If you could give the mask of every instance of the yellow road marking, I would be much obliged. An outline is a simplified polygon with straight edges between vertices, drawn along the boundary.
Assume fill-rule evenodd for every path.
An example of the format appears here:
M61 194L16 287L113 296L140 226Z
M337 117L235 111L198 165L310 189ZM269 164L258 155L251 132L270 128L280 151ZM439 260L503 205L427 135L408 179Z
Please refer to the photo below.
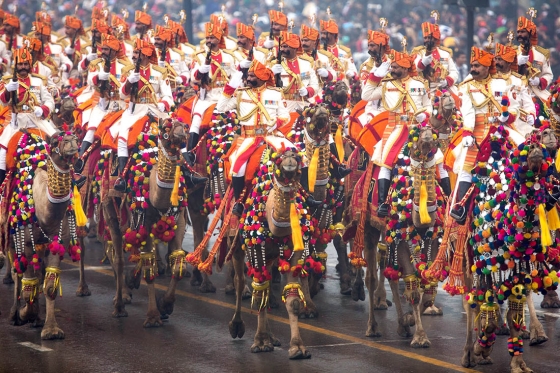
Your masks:
M311 331L368 347L378 350L398 355L425 363L459 372L479 372L476 370L467 368L457 365L404 350L385 345L381 343L371 341L345 334L333 331L298 321L299 328ZM177 289L175 293L179 295L222 307L235 310L235 305ZM268 314L268 319L289 325L289 320L285 318L274 315ZM99 268L89 267L88 269L105 275L114 276L113 271ZM255 315L256 311L245 307L241 307L242 312ZM166 291L167 287L160 284L155 284L155 288ZM79 266L79 263L63 262L72 266ZM143 287L148 285L144 282L142 282Z

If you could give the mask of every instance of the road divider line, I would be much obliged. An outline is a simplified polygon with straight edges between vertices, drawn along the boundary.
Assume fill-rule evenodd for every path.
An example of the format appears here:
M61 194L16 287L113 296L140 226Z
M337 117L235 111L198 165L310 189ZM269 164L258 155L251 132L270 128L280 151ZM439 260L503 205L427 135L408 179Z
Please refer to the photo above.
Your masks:
M18 344L41 352L46 352L53 351L52 349L35 344L31 342L18 342Z

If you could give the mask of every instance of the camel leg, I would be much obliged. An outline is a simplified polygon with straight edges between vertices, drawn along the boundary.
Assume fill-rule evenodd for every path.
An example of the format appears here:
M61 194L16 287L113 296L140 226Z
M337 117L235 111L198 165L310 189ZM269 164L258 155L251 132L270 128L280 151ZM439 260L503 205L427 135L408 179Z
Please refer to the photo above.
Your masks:
M13 284L14 282L12 274L12 262L11 260L7 260L6 263L6 272L2 280L3 284Z
M235 312L233 317L229 324L230 335L234 338L242 338L245 332L245 325L242 319L241 314L242 293L245 286L245 279L244 266L245 252L238 246L232 256L232 263L235 274L234 278L236 294L236 303Z
M305 299L302 298L299 292L302 284L298 281L287 284L283 291L286 307L288 312L291 334L290 346L288 351L290 359L303 359L310 358L311 354L305 347L301 338L298 325L298 317L301 308L305 307ZM291 259L291 265L294 266L301 257L301 252L297 252Z
M191 220L193 234L194 250L198 247L202 240L204 236L208 222L208 216L202 214L194 209L189 205L189 212ZM196 286L200 287L204 281L202 274L197 268L194 268L190 283L192 286ZM202 262L208 254L207 249L204 250Z
M317 308L311 298L310 288L312 280L313 274L314 273L310 273L308 277L301 280L301 288L304 296L306 300L306 307L301 307L299 317L302 318L314 318L318 317L318 313Z
M529 291L527 297L527 302L529 311L530 319L530 328L529 326L530 334L530 341L529 345L536 345L544 343L548 341L548 337L545 332L543 326L537 318L535 307L532 297L532 293L533 292Z
M235 271L233 267L233 263L231 260L230 262L224 264L224 273L226 274L226 278L225 293L229 295L235 295L235 287L234 283Z
M414 318L412 314L408 313L404 314L400 297L398 285L398 281L389 281L389 282L393 297L393 303L396 309L398 318L398 325L397 332L399 336L408 338L413 336L410 327L414 325Z
M381 234L379 240L377 247L377 251L378 275L378 279L377 286L373 294L373 302L375 310L386 310L393 304L385 297L387 296L385 288L385 280L384 271L386 267L388 258L388 248L385 242L384 234Z
M203 293L214 293L216 292L216 288L213 284L210 279L210 276L206 273L198 273L201 275L202 281L199 288L199 291ZM205 248L202 254L201 259L203 263L207 258L209 254L209 252L207 248Z
M365 279L365 283L368 290L369 298L369 314L366 337L381 337L381 334L378 330L378 325L375 319L374 313L375 305L375 300L374 291L376 291L377 285L377 259L376 244L379 239L380 232L376 230L367 236L370 238L365 242L364 255L367 265L367 270Z
M466 296L462 296L462 301L463 307L467 316L467 329L465 347L464 345L462 360L462 366L466 368L474 367L477 365L476 360L474 354L474 342L473 338L474 324L474 312L465 297Z
M510 362L511 373L533 373L533 370L528 367L524 361L523 356L523 346L521 345L519 350L517 350L518 344L522 340L520 331L517 327L523 318L524 301L508 301L507 321L510 332L510 337L508 340L508 350L511 343L514 347L514 351L510 351L510 355L512 355L511 364Z
M253 302L259 306L257 331L254 338L254 342L251 348L251 352L255 353L262 352L270 352L274 350L273 335L271 334L267 315L268 303L266 298L271 290L271 280L266 282L269 284L267 289L263 291L253 291ZM267 271L271 274L272 264L267 264Z
M42 340L64 339L65 335L58 325L55 316L55 301L58 291L61 290L60 267L60 257L57 255L49 255L47 265L43 290L46 302L46 317L41 336Z
M91 293L85 280L84 261L85 263L85 247L84 238L79 236L79 240L81 249L80 272L79 270L80 277L78 287L76 291L76 296L89 296L92 294Z
M148 287L148 306L147 317L143 325L145 328L152 327L158 327L163 325L159 311L157 307L155 284L154 285L155 278L158 274L157 257L155 251L153 250L148 252L141 252L140 255L141 267L142 275ZM150 238L146 241L146 247L152 247L153 244Z
M122 297L124 304L131 304L132 300L132 289L139 288L141 279L140 272L135 269L126 274L124 280L121 284L121 291ZM105 249L105 256L109 261L113 269L115 280L117 280L118 267L115 256L116 252L113 244L111 240L111 242L104 242L103 245ZM117 296L116 294L113 299L113 302L116 302Z
M556 291L552 290L553 291L548 291L546 295L544 295L543 299L540 305L541 308L560 308L560 300Z
M122 234L120 228L116 210L111 199L104 202L104 206L106 223L109 229L114 252L113 259L113 266L116 278L116 295L114 301L114 306L113 317L127 317L128 313L125 309L125 304L123 300L123 296L124 276L123 272L124 268L124 256L122 238Z
M417 288L412 297L412 306L416 327L412 342L411 343L411 347L416 348L426 348L431 346L431 343L428 338L426 332L423 328L421 317L422 315L420 304L421 295Z
M480 331L476 342L475 340L473 350L476 362L479 365L486 365L493 364L493 361L490 355L493 349L494 342L496 338L496 332L498 328L498 325L495 319L489 318L487 323L480 317L476 317L475 330ZM477 315L480 311L480 306L477 306L474 310Z
M350 295L352 290L351 285L351 277L349 272L348 253L347 244L343 242L341 234L336 234L333 240L333 244L337 252L338 262L337 268L339 273L340 283L340 293L343 295Z

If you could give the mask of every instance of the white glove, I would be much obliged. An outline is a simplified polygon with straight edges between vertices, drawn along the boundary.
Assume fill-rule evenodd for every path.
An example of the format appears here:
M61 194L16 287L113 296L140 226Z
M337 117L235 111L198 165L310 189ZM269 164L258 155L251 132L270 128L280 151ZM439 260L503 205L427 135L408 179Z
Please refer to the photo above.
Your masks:
M98 58L98 54L96 53L88 53L86 57L88 61L92 61Z
M140 73L134 72L135 71L131 72L127 79L128 82L131 83L135 83L139 81L141 76L140 77Z
M540 84L540 78L536 77L534 77L529 79L529 84L532 86L539 86Z
M387 61L385 62L384 62L375 70L374 75L375 76L381 78L385 77L388 73L391 65L391 62Z
M346 72L346 76L348 79L352 79L355 75L355 72L351 70L350 70Z
M35 116L38 117L42 117L43 115L43 109L40 107L35 107L34 112Z
M501 123L504 123L508 121L509 117L509 115L507 116L500 115L499 114L498 119Z
M280 64L274 64L271 69L274 74L282 74L284 71L284 69L282 65Z
M105 81L109 80L110 74L110 73L104 71L100 71L98 74L98 79L101 80Z
M446 88L448 85L448 83L446 79L442 79L441 81L440 79L439 86L442 88Z
M427 117L425 113L421 113L416 115L416 119L417 123L421 123L424 122L424 121Z
M535 117L533 115L529 114L528 113L526 123L532 126L535 124Z
M211 69L211 65L201 65L198 70L200 72L198 73L204 74L209 73Z
M300 88L298 92L301 97L304 97L308 96L308 92L307 88L303 87L304 88Z
M65 49L65 53L68 55L71 55L75 53L75 49L70 47L66 47Z
M17 90L19 86L19 82L17 81L10 80L5 86L7 91L12 92Z
M527 64L528 60L529 60L529 56L527 55L518 55L517 57L517 61L519 66Z
M164 61L158 60L158 66L164 68L166 67L166 62Z
M247 69L251 67L252 61L249 61L248 59L244 59L240 61L240 67L243 69Z
M423 57L422 58L422 63L425 67L430 66L433 60L433 56L430 54L431 55L426 55Z
M177 84L181 84L183 83L183 79L179 76L178 75L175 79L175 83Z
M13 54L11 50L6 50L5 52L7 57L8 57L9 60L11 60L13 56Z
M232 75L230 80L228 84L231 88L237 89L238 88L242 85L243 81L243 72L239 71L238 71L233 74Z
M319 68L318 70L317 68L317 73L320 77L325 78L327 78L329 74L328 70L324 68Z
M163 112L167 111L165 110L165 106L164 103L160 102L157 105L158 109L162 112Z
M462 140L463 146L467 147L471 147L474 143L474 139L473 136L464 136Z
M66 72L68 68L67 69L67 65L63 63L60 67L60 71L65 72Z
M275 44L274 40L268 38L264 41L263 45L266 49L270 49L274 48Z

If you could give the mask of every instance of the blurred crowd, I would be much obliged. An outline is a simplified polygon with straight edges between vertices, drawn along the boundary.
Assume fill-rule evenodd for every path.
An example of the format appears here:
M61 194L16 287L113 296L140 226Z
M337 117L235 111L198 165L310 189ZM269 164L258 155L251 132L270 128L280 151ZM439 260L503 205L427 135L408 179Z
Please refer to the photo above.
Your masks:
M379 19L383 17L389 20L389 26L386 31L391 37L391 45L396 49L401 49L400 43L403 36L407 37L409 49L422 43L421 23L430 19L430 12L434 9L440 10L440 18L439 22L443 40L442 44L454 50L454 58L458 60L457 65L466 69L467 35L467 13L465 7L450 5L458 0L313 0L285 0L283 8L289 19L293 19L295 24L294 32L299 32L299 26L303 23L309 24L309 17L315 13L318 19L327 19L326 7L330 7L331 17L337 21L341 30L340 42L352 49L357 66L367 58L367 29L379 29ZM490 8L475 9L474 45L483 46L490 33L494 33L496 40L505 43L508 30L516 31L516 17L525 14L529 5L533 6L538 10L537 23L540 45L551 50L551 63L554 75L560 74L560 2L536 0L501 0L490 0ZM272 0L191 0L193 12L188 21L193 23L194 43L203 38L204 23L208 20L210 14L222 12L222 6L230 26L238 22L251 23L251 16L256 13L259 17L256 25L257 33L269 30L268 9L278 9L278 1ZM78 4L77 14L87 24L93 7L99 0L48 0L44 2L56 23L54 29L62 28L63 16L74 13ZM25 32L30 30L35 12L41 8L41 2L37 0L5 0L2 6L5 10L13 11L15 3ZM165 13L174 18L178 18L179 11L184 8L184 2L180 0L147 0L147 11L157 23L161 21ZM130 12L129 23L133 22L134 10L139 9L145 4L144 0L107 0L106 3L111 11L120 13L123 8ZM234 34L236 28L230 27Z

